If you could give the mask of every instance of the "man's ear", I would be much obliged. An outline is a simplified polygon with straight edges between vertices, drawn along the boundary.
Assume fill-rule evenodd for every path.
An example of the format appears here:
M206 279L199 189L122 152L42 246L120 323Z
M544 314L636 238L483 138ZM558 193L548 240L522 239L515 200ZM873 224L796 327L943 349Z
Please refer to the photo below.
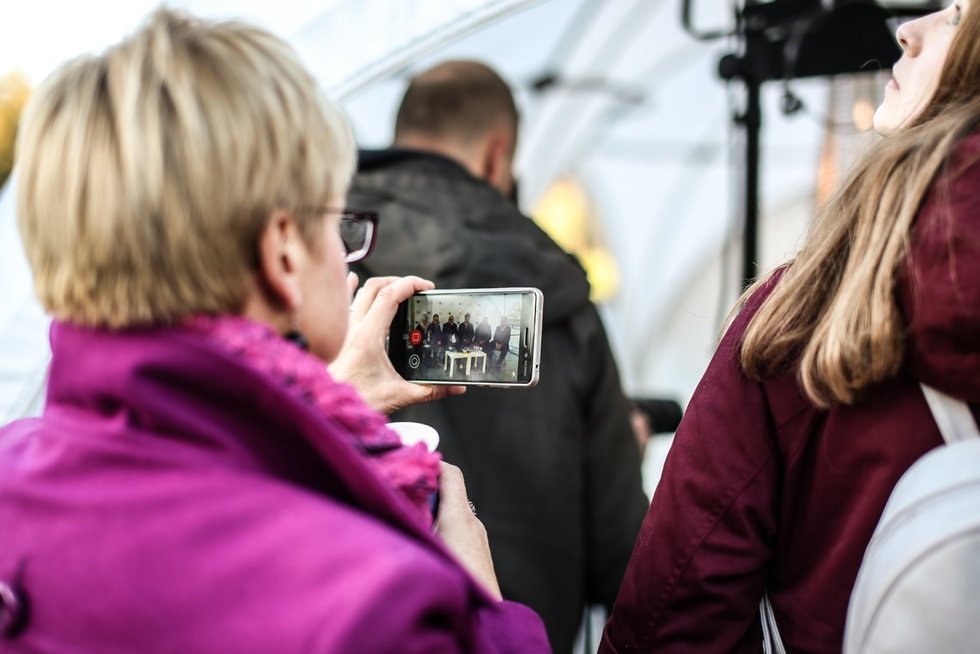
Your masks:
M509 193L509 189L504 187L507 186L512 154L512 145L511 138L502 130L496 130L490 134L484 142L482 164L483 179L506 195Z
M281 306L292 314L299 309L303 302L300 272L306 263L306 248L295 218L290 212L277 208L271 214L259 237L258 248L259 277L262 285L271 296L273 303Z

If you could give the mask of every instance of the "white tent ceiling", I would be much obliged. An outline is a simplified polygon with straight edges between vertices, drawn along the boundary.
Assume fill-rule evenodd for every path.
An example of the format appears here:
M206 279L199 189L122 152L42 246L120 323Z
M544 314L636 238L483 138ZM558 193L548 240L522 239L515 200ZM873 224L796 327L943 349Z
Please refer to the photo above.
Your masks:
M731 118L738 106L737 89L728 90L715 73L716 62L729 44L694 42L680 27L678 3L672 0L549 0L514 14L407 64L405 69L347 96L344 102L360 139L366 145L385 145L390 139L394 113L407 76L443 58L470 57L492 62L517 89L522 113L522 132L518 160L522 204L531 209L549 184L558 177L572 175L583 183L596 203L606 240L618 265L622 282L620 292L603 309L628 390L638 395L669 394L686 400L712 352L720 322L736 294L737 274L723 281L720 260L723 248L736 234L737 179L733 177L736 144L731 142ZM763 265L773 265L791 254L812 203L816 165L823 129L803 116L786 120L777 109L778 99L772 91L766 95L763 205L781 209L778 232L764 228ZM825 83L812 81L797 88L809 106L823 107ZM562 82L541 93L530 87L544 73L555 73ZM713 24L723 23L727 10L716 2ZM623 101L622 94L641 97L641 102Z
M318 0L234 0L182 0L169 3L206 16L241 17L263 25L291 41L326 89L342 101L364 146L382 146L389 141L395 107L408 75L436 61L452 57L481 58L497 68L515 87L522 113L522 137L517 159L523 205L530 208L554 179L574 175L592 195L607 244L620 269L621 290L603 309L627 389L637 395L666 394L686 400L711 354L721 320L737 291L737 254L738 150L730 122L740 102L738 88L726 88L714 72L718 59L731 44L695 42L681 30L677 0ZM81 4L58 0L36 0L7 9L0 30L0 72L21 68L35 83L59 62L80 52L100 49L135 28L155 2L94 0ZM811 207L823 126L805 114L786 119L778 110L777 89L765 89L764 112L761 264L768 268L792 253ZM720 0L705 0L697 5L696 23L723 26L732 10ZM823 114L826 103L826 82L812 81L796 85L806 104ZM539 93L530 85L545 73L555 74L560 82ZM12 220L8 210L0 218L7 225ZM6 230L4 250L13 248Z

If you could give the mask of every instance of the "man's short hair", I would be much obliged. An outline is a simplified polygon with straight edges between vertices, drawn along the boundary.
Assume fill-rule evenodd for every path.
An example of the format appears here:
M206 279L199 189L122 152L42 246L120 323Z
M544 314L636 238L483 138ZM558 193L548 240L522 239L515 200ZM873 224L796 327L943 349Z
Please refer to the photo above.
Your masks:
M412 79L399 107L395 129L395 140L411 134L418 134L436 138L451 139L467 144L486 135L489 131L502 127L511 130L516 135L518 116L513 96L508 85L494 70L479 62L460 60L445 62L423 72Z
M200 21L170 10L159 10L134 35L100 55L79 58L47 78L27 106L20 128L17 158L18 221L40 300L55 317L77 324L115 328L141 324L168 324L195 313L236 313L244 306L257 265L257 240L274 209L292 211L309 245L324 223L322 208L343 198L353 172L356 157L352 132L340 110L319 95L315 81L287 44L264 30L240 23Z

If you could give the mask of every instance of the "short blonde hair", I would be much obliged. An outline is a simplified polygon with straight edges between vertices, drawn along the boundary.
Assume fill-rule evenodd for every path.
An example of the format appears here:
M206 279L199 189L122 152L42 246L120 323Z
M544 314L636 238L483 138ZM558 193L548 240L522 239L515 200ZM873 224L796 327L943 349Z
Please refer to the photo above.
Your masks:
M322 207L343 199L355 166L355 149L351 130L340 110L318 94L315 82L288 45L262 29L235 22L206 22L169 10L160 10L133 36L99 56L81 58L65 65L42 84L26 109L19 136L16 163L19 225L40 300L56 318L77 324L115 328L146 324L168 324L195 313L233 313L242 310L257 264L257 240L271 213L280 208L293 212L309 244L322 224Z

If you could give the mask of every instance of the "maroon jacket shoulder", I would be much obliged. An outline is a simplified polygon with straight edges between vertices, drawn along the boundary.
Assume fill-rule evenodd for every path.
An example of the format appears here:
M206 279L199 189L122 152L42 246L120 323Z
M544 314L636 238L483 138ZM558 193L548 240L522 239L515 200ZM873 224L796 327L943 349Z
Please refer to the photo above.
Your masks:
M777 276L748 301L727 332L693 396L673 444L606 630L600 652L656 651L660 653L759 652L762 647L757 605L765 592L771 597L783 638L790 651L840 652L848 598L865 548L894 483L920 455L942 442L915 379L906 372L873 388L859 405L818 410L802 394L793 372L760 383L745 376L738 359L739 345L747 325L778 280Z
M908 361L913 374L924 382L967 402L980 403L980 135L974 135L963 142L924 200L913 229L907 261L900 271L898 300L908 329Z

